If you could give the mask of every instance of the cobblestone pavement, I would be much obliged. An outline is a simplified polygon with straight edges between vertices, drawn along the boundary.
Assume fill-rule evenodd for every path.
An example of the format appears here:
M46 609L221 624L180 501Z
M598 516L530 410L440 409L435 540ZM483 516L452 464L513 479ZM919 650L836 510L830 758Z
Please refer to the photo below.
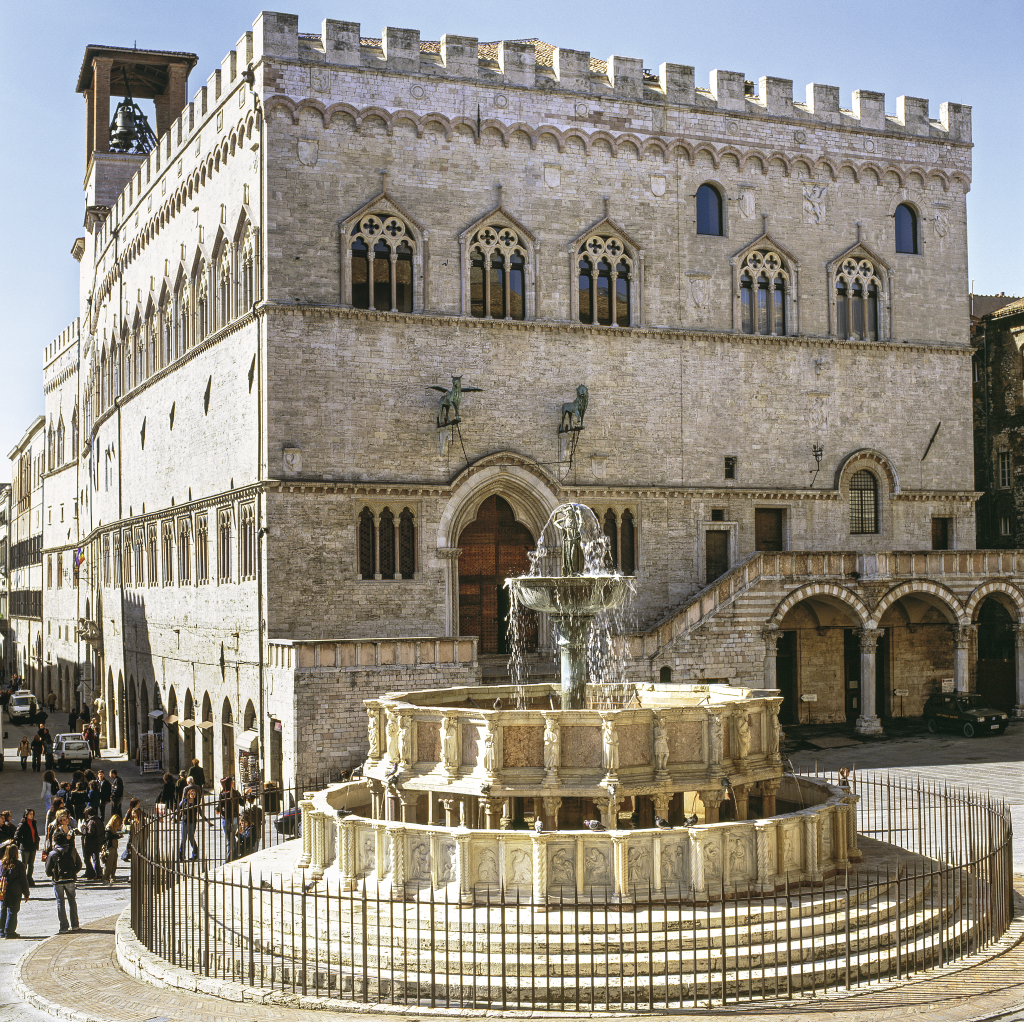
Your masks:
M227 1001L200 994L152 987L125 976L116 965L114 947L115 914L128 903L125 885L111 890L83 890L79 897L83 932L44 939L56 930L52 895L41 889L19 919L19 930L26 939L0 942L0 1022L58 1017L91 1022L198 1022L232 1019L247 1022L325 1022L323 1010ZM1018 893L1015 923L998 948L965 964L933 971L903 983L884 984L826 1001L809 997L785 1003L758 1003L698 1011L673 1012L671 1017L754 1016L786 1022L818 1014L843 1022L873 1022L909 1014L940 1022L979 1022L984 1019L1024 1022L1024 859L1019 842L1015 854ZM960 783L998 795L1010 802L1017 834L1024 834L1024 723L1014 724L1004 736L970 740L952 736L911 735L828 751L796 750L789 752L795 767L833 769L850 764L859 770L921 776L936 782ZM39 804L39 776L24 777L10 758L0 780L0 803L11 806ZM128 790L138 794L154 784L150 777L140 779L132 766L124 774ZM379 1010L359 1013L362 1018L409 1018L418 1012L407 1007L383 1013ZM491 1017L534 1017L545 1013L490 1012ZM477 1015L481 1013L445 1010L445 1014Z

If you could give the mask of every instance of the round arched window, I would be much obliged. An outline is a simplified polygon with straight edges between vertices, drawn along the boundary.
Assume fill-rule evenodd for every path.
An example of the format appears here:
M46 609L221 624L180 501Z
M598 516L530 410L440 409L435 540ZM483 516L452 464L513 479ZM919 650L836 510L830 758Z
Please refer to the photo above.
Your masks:
M895 210L895 233L896 251L900 253L918 254L918 225L916 212L908 204L900 204Z
M697 190L696 195L697 235L723 236L722 198L717 189L710 184L703 184Z
M854 473L850 482L850 526L851 534L874 534L878 532L878 519L877 480L874 474L865 468Z

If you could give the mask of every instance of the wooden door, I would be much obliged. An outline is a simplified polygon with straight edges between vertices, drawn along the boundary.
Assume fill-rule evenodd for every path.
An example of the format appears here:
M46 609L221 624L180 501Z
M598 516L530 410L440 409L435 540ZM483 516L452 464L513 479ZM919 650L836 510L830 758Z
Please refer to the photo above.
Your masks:
M755 509L755 549L759 551L781 551L783 547L783 510L776 508L759 509Z
M706 568L705 585L713 582L727 571L729 567L728 546L729 531L721 530L708 530L705 535L706 549L705 563Z
M945 550L949 549L950 518L939 517L937 518L932 518L932 550Z

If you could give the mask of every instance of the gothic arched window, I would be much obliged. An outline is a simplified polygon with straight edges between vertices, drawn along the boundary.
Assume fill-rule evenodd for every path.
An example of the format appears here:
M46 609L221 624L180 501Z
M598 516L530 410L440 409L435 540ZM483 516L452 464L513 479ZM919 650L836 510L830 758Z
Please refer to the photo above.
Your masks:
M772 249L753 251L744 260L740 276L741 329L744 333L770 335L785 335L787 331L787 302L790 278L782 257Z
M413 312L413 271L415 240L404 222L395 216L370 214L361 217L350 232L351 276L351 303L354 307L382 311Z
M849 258L844 261L836 273L836 331L838 337L845 339L878 341L879 337L879 297L882 287L880 278L871 261L865 258Z
M493 223L476 232L470 240L470 314L477 318L525 320L526 259L527 255L526 245L516 230L505 224Z
M231 291L232 279L230 249L225 245L219 261L218 272L217 306L217 328L221 328L227 325L231 319Z
M193 343L201 343L206 337L210 328L209 317L209 275L207 265L204 260L200 265L194 280L195 294L195 335Z
M56 465L59 467L63 465L65 458L65 428L62 415L58 421L56 433Z
M256 300L256 281L255 242L252 230L247 228L243 239L240 257L240 314L249 311Z
M622 243L617 237L593 235L578 250L578 278L579 318L581 322L595 325L627 327L631 325L631 287L633 264Z

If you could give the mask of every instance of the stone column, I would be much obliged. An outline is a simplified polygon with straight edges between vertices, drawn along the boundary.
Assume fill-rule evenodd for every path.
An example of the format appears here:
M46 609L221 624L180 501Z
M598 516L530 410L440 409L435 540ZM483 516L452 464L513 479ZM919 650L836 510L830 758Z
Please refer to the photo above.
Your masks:
M1014 717L1024 717L1024 623L1014 624L1016 663L1016 701L1012 712Z
M719 807L723 799L723 794L720 788L700 790L698 793L705 808L705 823L710 824L719 822Z
M858 734L882 734L882 729L875 705L876 671L876 652L877 644L883 633L881 629L865 628L860 631L860 710L855 729Z
M543 821L546 830L554 831L558 830L558 816L562 800L560 797L546 796L543 799L544 820Z
M470 878L470 835L468 831L463 831L455 835L456 847L456 872L460 898L465 899L472 899L472 888Z
M324 874L326 863L326 813L315 811L308 814L308 818L311 825L311 875L313 879L320 879Z
M846 827L848 816L844 806L840 805L831 816L831 821L833 828L833 838L832 843L834 863L837 869L846 869L849 865L847 854L848 846L846 832Z
M351 822L336 820L338 853L338 867L342 877L342 889L346 891L354 891L357 885L356 878L356 825Z
M446 827L453 828L459 826L458 800L454 798L441 798L440 802L444 810L444 814L445 818L444 823Z
M460 547L440 547L436 549L437 556L446 563L445 574L445 636L458 636L459 628L459 602L458 559L462 551Z
M762 630L761 635L765 643L765 655L763 663L764 683L764 689L777 689L777 643L781 632L777 626L769 626Z
M300 868L308 867L312 857L312 826L310 822L310 817L313 810L312 799L314 792L303 792L303 798L299 803L299 808L301 815L302 851L296 865Z
M738 784L733 786L733 795L735 807L736 821L746 821L748 818L748 802L751 784Z
M629 889L628 866L628 846L626 832L618 832L611 835L613 862L612 866L613 876L614 893L620 896L627 896Z
M690 869L691 885L695 899L698 895L703 896L705 891L704 866L703 854L699 834L696 830L690 830Z
M764 780L759 783L762 799L762 817L771 817L776 815L776 795L780 782L777 780Z
M534 834L532 838L532 864L533 898L536 903L540 904L545 901L547 885L546 866L546 844L541 835Z
M669 792L653 795L654 808L655 814L665 820L668 820L670 810L669 808L672 796ZM684 816L685 814L685 805L684 807Z
M804 817L805 867L811 880L817 881L821 880L821 871L819 861L819 847L818 816L814 814Z
M971 639L976 630L977 625L956 625L954 629L954 688L957 693L966 693L969 689L969 654Z
M480 809L484 816L484 829L489 830L498 830L502 811L504 803L503 799L481 796L479 800Z
M610 830L616 830L618 827L618 812L623 800L613 795L606 799L601 800L597 803L601 811L602 823Z
M401 819L403 823L417 823L417 806L419 793L404 793L400 796L401 806Z
M761 892L769 892L774 890L776 872L773 861L772 850L776 842L774 831L774 825L766 824L758 824L755 831L755 849L757 864L757 884Z

